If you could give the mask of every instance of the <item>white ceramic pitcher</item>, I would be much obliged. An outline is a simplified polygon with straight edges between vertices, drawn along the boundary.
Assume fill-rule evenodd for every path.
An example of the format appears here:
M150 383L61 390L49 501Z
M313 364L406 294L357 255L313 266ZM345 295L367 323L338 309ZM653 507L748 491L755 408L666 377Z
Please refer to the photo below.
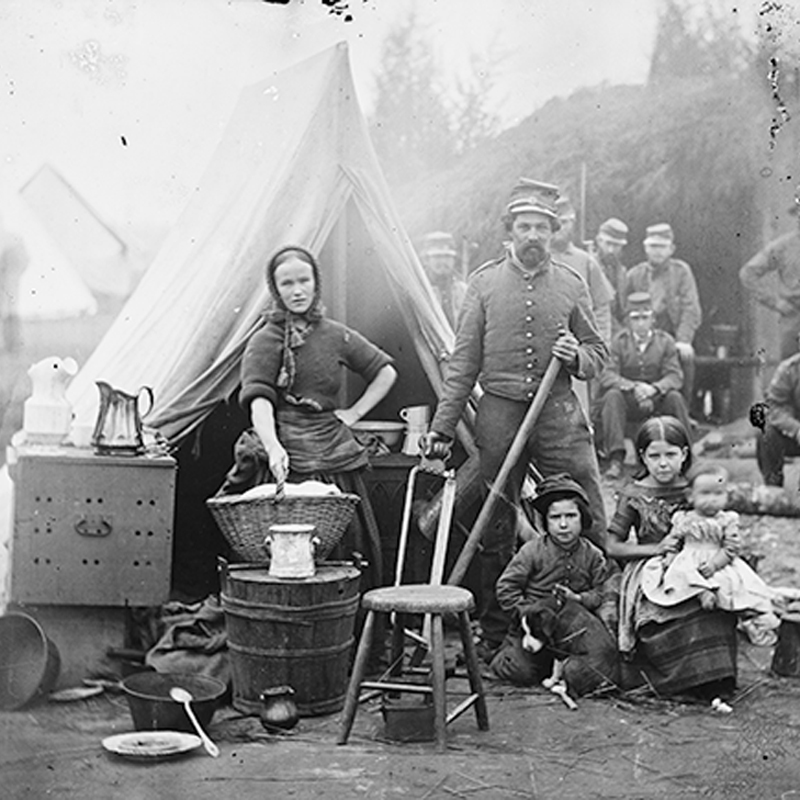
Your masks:
M426 404L402 408L399 412L399 416L406 422L406 433L402 449L403 454L411 456L416 456L420 454L420 440L427 433L429 420L429 408Z

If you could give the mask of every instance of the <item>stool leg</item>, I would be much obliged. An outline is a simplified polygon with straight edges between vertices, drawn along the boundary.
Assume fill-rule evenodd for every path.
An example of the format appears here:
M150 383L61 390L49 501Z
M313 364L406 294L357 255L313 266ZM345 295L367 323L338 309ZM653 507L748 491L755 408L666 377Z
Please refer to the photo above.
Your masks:
M337 744L345 744L348 739L354 720L358 705L361 683L363 679L369 657L375 617L375 612L371 610L367 613L359 643L353 669L348 687L337 740Z
M394 626L392 630L390 657L390 675L396 678L402 675L403 671L403 665L405 634L405 625L406 619L403 614L397 612L394 616Z
M446 698L445 675L444 645L443 622L441 614L433 613L431 621L432 688L433 692L434 716L434 727L437 750L443 753L446 749Z
M472 636L469 616L468 612L461 612L458 617L461 639L464 650L466 663L471 691L479 696L474 704L477 723L480 730L489 730L488 715L480 670L476 650Z

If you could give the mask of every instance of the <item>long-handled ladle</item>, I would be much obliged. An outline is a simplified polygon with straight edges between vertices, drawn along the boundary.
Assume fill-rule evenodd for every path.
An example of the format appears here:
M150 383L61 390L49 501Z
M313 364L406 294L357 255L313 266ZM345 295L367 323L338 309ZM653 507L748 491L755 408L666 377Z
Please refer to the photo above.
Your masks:
M192 700L194 699L190 692L180 687L172 687L170 690L170 697L175 701L183 704L187 715L201 739L207 753L213 757L218 757L220 753L219 749L215 743L209 738L199 723L191 707Z

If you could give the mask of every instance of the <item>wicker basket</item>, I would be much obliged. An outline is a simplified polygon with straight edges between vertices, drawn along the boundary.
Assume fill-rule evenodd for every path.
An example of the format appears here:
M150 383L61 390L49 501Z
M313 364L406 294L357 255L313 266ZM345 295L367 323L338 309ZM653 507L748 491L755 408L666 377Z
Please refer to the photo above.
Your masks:
M263 542L269 532L269 526L277 524L308 524L315 525L320 542L315 551L315 561L325 560L341 539L352 518L360 498L355 494L342 493L334 495L316 496L286 496L277 504L272 496L245 499L240 495L217 496L206 500L207 506L237 558L250 563L264 562L267 555Z

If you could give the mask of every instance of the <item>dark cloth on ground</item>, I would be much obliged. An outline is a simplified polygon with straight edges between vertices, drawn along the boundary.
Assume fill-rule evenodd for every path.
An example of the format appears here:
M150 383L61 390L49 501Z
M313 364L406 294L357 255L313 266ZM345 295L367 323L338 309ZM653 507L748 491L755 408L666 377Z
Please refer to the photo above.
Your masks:
M159 627L164 631L145 657L145 664L159 672L167 672L210 675L228 684L231 678L224 614L218 598L212 595L201 602L188 605L174 601L163 606Z

